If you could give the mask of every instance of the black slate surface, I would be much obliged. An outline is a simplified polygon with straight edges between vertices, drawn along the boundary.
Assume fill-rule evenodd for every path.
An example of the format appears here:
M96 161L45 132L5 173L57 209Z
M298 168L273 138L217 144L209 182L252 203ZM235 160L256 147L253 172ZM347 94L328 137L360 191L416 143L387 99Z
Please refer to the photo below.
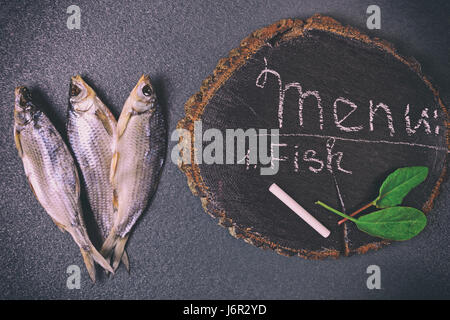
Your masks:
M379 187L384 179L397 168L411 166L425 166L430 169L427 180L412 191L404 201L404 205L421 208L429 198L444 169L447 154L445 116L434 95L416 72L393 56L377 47L315 29L295 39L281 41L276 45L264 45L220 87L206 105L201 117L203 132L213 127L221 130L224 140L228 140L227 129L256 129L254 135L260 134L263 127L272 136L258 141L258 149L263 143L270 154L271 143L280 144L277 164L279 168L275 175L262 175L259 170L270 165L261 164L260 150L244 149L252 154L259 153L257 165L246 165L242 155L235 155L235 164L221 165L200 164L200 174L217 210L224 210L226 216L241 230L251 229L252 236L288 249L285 253L292 254L304 250L308 252L338 251L344 254L346 246L351 251L381 240L358 231L353 223L348 222L349 234L345 236L343 227L337 224L341 217L330 213L314 204L318 199L350 214L377 197ZM331 231L331 235L325 239L298 217L285 205L269 193L268 187L275 182ZM406 131L405 112L407 105L413 129L423 110L427 111L430 130L428 134L423 126L412 133ZM384 110L380 108L374 115L371 130L369 111L371 102L374 108L381 103L388 109L391 119L389 124ZM298 89L304 94L314 91L317 96L304 97L300 110ZM340 130L334 119L334 103L338 119L343 119ZM205 154L212 143L206 140L203 144ZM279 129L278 141L273 136L273 129ZM283 106L282 114L278 115L280 102ZM280 90L284 91L284 97L280 99Z
M341 22L350 24L373 36L378 36L393 42L402 54L414 56L421 63L424 73L431 76L440 89L444 102L450 101L448 15L450 7L445 1L378 1L382 14L382 30L372 31L365 29L367 7L372 2L352 1L341 3L330 1L247 1L224 3L148 1L116 2L99 1L94 4L86 1L18 2L2 2L0 14L0 125L0 157L1 161L0 198L0 298L49 298L75 299L122 298L138 299L185 298L267 298L271 299L352 298L449 298L450 237L448 233L449 215L449 186L446 182L429 218L429 225L419 236L405 243L397 243L379 251L339 260L311 261L280 256L273 252L261 250L233 238L204 212L198 199L189 192L184 175L169 161L165 166L158 192L144 217L136 227L128 247L131 265L131 276L122 267L113 279L102 278L95 285L90 282L77 247L67 235L60 233L34 198L28 187L12 138L13 88L20 84L29 85L40 98L49 105L50 114L62 131L66 111L69 77L81 72L117 117L129 93L142 73L149 73L154 79L160 100L168 110L170 132L184 115L183 105L190 95L197 91L201 82L214 68L218 59L224 56L251 32L282 18L295 17L303 19L317 13L332 16ZM382 290L368 290L366 286L366 268L372 264L380 265L382 275ZM81 30L68 30L66 26L66 8L72 4L80 5L82 12ZM69 290L66 286L66 268L72 264L80 265L82 272L81 290Z

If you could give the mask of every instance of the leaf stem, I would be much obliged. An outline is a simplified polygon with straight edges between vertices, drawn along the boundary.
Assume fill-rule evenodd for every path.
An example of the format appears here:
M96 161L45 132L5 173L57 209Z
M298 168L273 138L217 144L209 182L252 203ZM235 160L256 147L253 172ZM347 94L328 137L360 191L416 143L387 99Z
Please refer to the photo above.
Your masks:
M357 221L357 219L355 219L333 208L320 201L315 202L315 204L317 204L336 214L337 214L342 217L347 219L356 223Z
M364 210L372 206L373 204L374 206L374 202L372 202L368 204L357 210L351 214L349 215L352 217ZM341 220L338 223L339 225L348 220L349 219L345 218Z

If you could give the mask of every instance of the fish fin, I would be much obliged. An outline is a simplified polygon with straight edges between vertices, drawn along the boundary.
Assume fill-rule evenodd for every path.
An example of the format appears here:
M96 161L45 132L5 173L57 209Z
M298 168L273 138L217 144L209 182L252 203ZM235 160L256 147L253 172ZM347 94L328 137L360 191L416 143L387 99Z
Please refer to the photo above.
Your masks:
M119 138L122 136L126 129L128 123L132 115L132 112L128 111L124 116L124 118L119 119L117 127L117 131L118 137Z
M116 211L118 208L118 198L116 190L114 188L113 193L113 206Z
M100 109L96 109L95 114L101 122L106 131L107 131L108 135L112 136L113 134L113 129L112 129L108 118L104 111Z
M110 233L104 242L100 251L101 255L107 259L109 259L116 244L116 243L118 236L116 233L114 228L112 229L111 229Z
M20 132L15 129L14 130L14 136L15 144L20 158L21 157L22 159L23 155L23 151L21 142L20 137Z
M119 153L117 152L116 151L113 155L111 163L110 174L110 181L114 186L114 178L116 173L118 160L119 158Z
M117 270L118 267L121 260L122 259L125 248L126 243L128 239L128 235L124 237L119 237L116 242L116 245L114 249L113 264L113 269L116 270Z
M124 251L122 256L121 260L125 267L128 273L130 273L130 271L129 260L128 255L126 251Z
M129 274L130 274L129 259L126 251L124 251L122 258L122 260L121 260L125 267L128 273ZM111 276L112 274L107 271L106 270L106 274L107 276Z
M53 219L52 219L53 221L60 231L64 233L66 231L65 226L60 223L59 223Z
M39 198L38 198L34 188L30 180L29 176L27 176L27 180L30 188L33 193L33 194L38 201L39 201Z
M78 198L79 200L81 188L80 185L80 180L78 171L76 167L74 165L73 169L73 173L75 177L75 190L76 198Z
M111 258L110 260L111 257L105 257L105 259L108 263L110 266L111 260L110 262ZM104 270L106 275L109 277L112 275L109 271L105 270Z
M97 250L94 246L91 246L91 250L90 253L95 261L97 263L105 270L114 274L114 270L113 269L108 262Z
M95 268L94 261L90 253L87 251L81 248L80 250L89 275L92 281L95 283Z

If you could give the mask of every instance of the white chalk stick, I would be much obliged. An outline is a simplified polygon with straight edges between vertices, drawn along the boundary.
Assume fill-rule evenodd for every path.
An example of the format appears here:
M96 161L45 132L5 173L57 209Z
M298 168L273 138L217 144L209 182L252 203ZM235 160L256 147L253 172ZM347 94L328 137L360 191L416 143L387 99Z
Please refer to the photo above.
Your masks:
M331 232L301 206L285 192L277 185L274 183L269 187L269 191L275 195L278 198L308 224L321 235L325 238L329 236Z

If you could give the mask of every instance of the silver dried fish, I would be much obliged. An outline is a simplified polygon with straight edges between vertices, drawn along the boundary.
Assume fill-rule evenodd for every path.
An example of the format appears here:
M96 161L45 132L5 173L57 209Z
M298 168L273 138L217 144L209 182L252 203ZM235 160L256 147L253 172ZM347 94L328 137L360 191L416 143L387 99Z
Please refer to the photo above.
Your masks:
M112 157L112 144L117 122L108 108L99 98L95 91L78 75L71 78L68 114L68 120L66 128L69 142L81 171L85 188L90 206L103 241L107 238L111 230L116 212L113 202L113 188L109 179L109 175ZM127 256L125 252L122 259L128 271L129 265Z
M155 191L159 180L160 172L164 162L166 151L167 135L165 118L160 106L157 101L153 87L148 76L143 75L126 101L119 119L114 141L114 153L111 166L111 180L114 186L117 197L118 212L111 232L105 242L101 252L109 256L114 248L113 268L116 269L121 258L131 229L146 207L149 199Z
M33 103L28 89L24 87L19 87L15 89L14 129L14 137L17 149L23 162L25 172L32 190L38 200L55 223L61 230L69 233L80 248L85 263L91 279L95 282L95 271L94 260L108 271L113 272L112 268L95 248L89 239L84 223L80 201L80 185L77 170L73 159L67 147L58 132L44 113Z

